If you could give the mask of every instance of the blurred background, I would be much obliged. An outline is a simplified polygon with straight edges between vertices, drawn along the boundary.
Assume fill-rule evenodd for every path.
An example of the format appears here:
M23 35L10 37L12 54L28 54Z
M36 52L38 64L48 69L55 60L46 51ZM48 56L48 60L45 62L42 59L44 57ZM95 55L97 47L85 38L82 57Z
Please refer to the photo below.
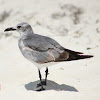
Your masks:
M83 52L86 54L95 55L93 56L95 57L90 60L84 60L82 61L63 64L56 67L55 68L60 70L56 71L56 74L52 72L55 72L51 67L52 74L49 75L50 79L56 81L54 82L69 84L74 87L79 91L80 95L85 96L88 94L88 98L94 95L100 95L100 42L100 0L0 0L0 79L1 89L3 90L7 90L9 91L7 93L12 96L12 94L13 93L9 92L12 89L10 88L15 89L13 92L14 93L16 98L16 89L19 94L20 90L24 95L26 93L26 96L30 96L25 89L25 87L21 85L24 84L28 84L29 82L33 82L37 80L38 79L38 75L37 70L32 70L36 67L32 64L23 57L20 52L18 46L17 47L18 41L19 33L15 32L4 32L5 29L9 27L16 26L16 24L20 23L21 22L27 22L32 26L34 33L35 33L51 37L55 39L57 41L63 46L69 49L71 49L77 51ZM68 91L67 93L70 93L69 97L76 97L76 93L74 96L73 92ZM61 75L60 77L61 81L59 81L59 77L57 78L54 76L58 76ZM87 100L94 100L92 99L84 99ZM62 78L66 76L66 79ZM62 95L66 97L66 95L62 94ZM59 100L59 96L57 96L58 98ZM32 94L33 96L33 91Z
M21 0L23 1L17 0L0 0L0 38L5 37L13 36L14 38L19 36L18 34L6 33L3 32L6 27L13 26L20 22L24 22L23 21L27 22L31 24L35 33L38 33L43 35L52 36L65 36L63 37L69 36L69 37L66 39L70 41L71 38L73 38L78 39L76 38L81 38L84 36L86 40L85 41L83 40L81 41L88 42L94 41L93 42L98 40L97 37L99 36L100 30L100 12L99 14L100 8L100 0L59 0ZM92 37L96 38L93 40L93 39L91 40ZM72 37L70 38L70 35Z

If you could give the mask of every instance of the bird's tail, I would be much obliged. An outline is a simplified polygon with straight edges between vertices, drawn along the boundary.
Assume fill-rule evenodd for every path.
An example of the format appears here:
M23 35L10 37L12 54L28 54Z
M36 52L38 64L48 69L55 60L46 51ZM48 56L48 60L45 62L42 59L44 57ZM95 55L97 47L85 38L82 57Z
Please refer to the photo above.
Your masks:
M83 53L82 52L78 52L67 49L64 50L67 51L69 54L69 59L68 57L67 61L78 60L82 59L91 58L94 56L90 55L82 55Z

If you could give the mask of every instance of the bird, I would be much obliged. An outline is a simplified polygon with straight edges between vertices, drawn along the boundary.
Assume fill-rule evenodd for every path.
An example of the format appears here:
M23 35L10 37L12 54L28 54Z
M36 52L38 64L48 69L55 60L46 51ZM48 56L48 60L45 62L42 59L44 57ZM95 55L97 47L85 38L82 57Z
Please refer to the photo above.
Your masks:
M70 61L84 59L93 57L93 55L85 55L81 52L74 51L69 49L67 49L59 44L58 42L51 38L46 36L41 35L34 33L33 29L32 29L31 25L26 22L20 22L22 23L18 23L15 27L10 27L5 29L4 32L11 31L17 31L20 35L18 41L18 45L21 52L24 57L30 61L35 65L37 66L39 75L40 82L41 83L37 84L37 88L40 87L42 87L36 91L41 91L45 90L44 85L47 85L47 79L48 71L48 67L55 64L56 63L68 61ZM44 67L46 68L45 75L45 79L44 81L42 80L41 71L40 73L41 68L42 68Z

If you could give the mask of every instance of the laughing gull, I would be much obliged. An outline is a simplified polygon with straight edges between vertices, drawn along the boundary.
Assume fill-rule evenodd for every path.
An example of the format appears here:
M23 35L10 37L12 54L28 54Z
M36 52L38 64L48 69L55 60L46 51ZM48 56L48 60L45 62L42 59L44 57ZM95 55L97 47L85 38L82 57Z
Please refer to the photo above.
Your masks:
M18 41L18 45L21 52L24 57L36 65L38 69L39 74L40 82L41 83L37 84L37 87L41 86L41 89L38 90L46 90L42 86L47 84L48 67L49 66L53 65L55 63L65 61L69 61L82 59L94 57L91 55L82 55L83 53L70 50L65 48L58 43L58 42L51 38L45 36L39 35L34 33L31 26L26 22L21 22L23 23L19 23L16 27L11 27L4 30L7 31L15 31L15 30L19 32L20 34L19 40ZM46 67L46 69L45 73L46 73L45 77L45 81L42 81L42 78L40 70L42 67Z

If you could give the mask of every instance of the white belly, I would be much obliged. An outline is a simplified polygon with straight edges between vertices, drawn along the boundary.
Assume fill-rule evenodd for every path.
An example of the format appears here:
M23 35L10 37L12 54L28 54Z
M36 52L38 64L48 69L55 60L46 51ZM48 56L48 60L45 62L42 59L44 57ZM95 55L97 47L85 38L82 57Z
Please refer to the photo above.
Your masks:
M32 62L34 65L38 67L38 69L40 69L44 67L48 67L56 64L59 62L52 62L41 64L33 62Z

